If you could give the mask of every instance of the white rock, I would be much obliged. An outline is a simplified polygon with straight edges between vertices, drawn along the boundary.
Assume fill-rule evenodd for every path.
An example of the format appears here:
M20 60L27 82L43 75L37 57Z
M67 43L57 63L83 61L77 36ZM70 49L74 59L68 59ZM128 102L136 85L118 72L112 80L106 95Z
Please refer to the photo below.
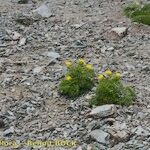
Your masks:
M28 115L32 114L35 109L34 107L27 107L27 113Z
M82 147L81 146L76 149L78 150L82 150Z
M52 51L50 52L45 52L44 55L50 57L51 57L55 59L60 58L60 57L59 53L57 53Z
M32 12L36 12L43 17L50 17L51 15L50 11L47 5L44 4L42 5Z
M107 49L104 45L101 49L101 52L104 53L105 53L105 52Z
M83 26L85 23L81 23L79 24L75 24L71 26L74 27L77 29Z
M43 68L43 67L38 66L33 69L33 74L37 74L41 72Z
M92 97L93 96L88 94L84 97L88 100L90 100Z
M150 135L150 132L147 130L143 129L143 127L139 125L140 126L138 126L134 129L131 131L133 132L137 134L137 135L141 135L146 136Z
M20 38L21 36L22 35L16 32L14 32L13 35L12 39L15 40L21 39Z
M19 42L19 46L22 46L26 44L26 38L21 38Z
M126 27L118 27L111 29L111 33L112 32L116 33L119 37L123 37L126 36L128 28Z
M92 145L87 145L87 150L93 150Z
M127 126L125 122L121 122L121 124L119 121L115 121L113 125L113 128L116 130L127 130Z
M98 129L99 130L93 130L90 134L90 136L98 142L102 144L106 144L105 145L109 143L110 134L107 133L103 131Z
M115 112L116 114L117 109L116 111L116 106L112 104L108 105L105 105L99 106L92 110L89 115L94 116L102 117L106 117L114 114Z
M107 51L113 51L114 49L114 47L109 47L108 46Z

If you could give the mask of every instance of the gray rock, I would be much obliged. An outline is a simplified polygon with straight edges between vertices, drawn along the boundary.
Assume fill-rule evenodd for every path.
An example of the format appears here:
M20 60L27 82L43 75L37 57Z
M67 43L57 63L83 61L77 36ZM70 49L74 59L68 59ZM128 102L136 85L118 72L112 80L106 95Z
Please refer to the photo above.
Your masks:
M88 94L84 97L88 100L90 100L92 97L92 95Z
M113 51L114 49L114 47L109 47L108 46L107 51Z
M113 129L118 130L127 130L127 124L125 122L121 122L115 121L113 124Z
M110 105L105 105L99 106L92 110L89 115L92 116L103 117L107 117L116 113L117 109L116 111L116 106L112 104Z
M22 46L26 44L26 38L21 38L19 42L19 46Z
M87 148L87 150L92 150L93 149L91 145L88 145Z
M34 68L33 71L34 76L35 75L41 72L43 68L44 67L38 66Z
M5 86L9 84L10 84L11 80L12 82L13 76L11 75L5 74L5 76L3 80L2 85Z
M131 140L126 143L126 148L127 146L127 145L131 147L137 149L146 150L148 149L145 149L143 144L141 144L141 142L135 139L133 139ZM142 141L142 143L143 143L143 142Z
M74 42L71 47L74 48L85 48L86 46L86 44L79 40L78 40Z
M19 4L27 4L29 0L19 0L18 3Z
M16 118L13 112L12 112L8 110L6 114L5 115L8 119L12 120L16 119Z
M93 121L89 123L87 127L88 131L90 131L97 125L97 121L93 120Z
M120 143L111 148L108 150L122 150L124 145L126 145L124 143Z
M17 32L14 32L13 35L12 39L15 40L19 40L21 36L22 35Z
M134 130L133 128L132 132L135 133L140 136L141 135L146 136L150 135L150 132L147 130L143 129L143 127L139 125L140 126L137 126Z
M53 80L52 79L51 77L43 76L45 75L41 76L40 80L41 79L43 81Z
M79 150L83 150L81 146L80 146L76 149Z
M119 37L123 37L126 36L128 28L126 27L118 27L111 29L111 32L113 32L119 36Z
M108 133L110 133L112 138L113 138L114 144L121 142L127 142L129 140L130 136L130 135L127 131L123 130L124 131L112 131Z
M25 0L0 0L1 4L0 9L0 61L4 60L0 65L0 75L1 81L0 92L0 118L5 123L5 127L0 130L0 139L5 139L2 132L14 125L15 130L14 134L8 135L8 139L19 139L21 143L28 139L34 140L41 139L55 139L59 137L66 140L73 139L77 140L83 150L87 150L87 144L89 143L94 146L92 150L109 150L114 144L118 145L112 150L148 150L149 143L150 139L149 135L149 115L150 111L149 102L149 93L150 89L149 78L149 58L150 54L149 49L149 27L141 25L131 25L129 21L116 11L120 9L124 2L120 0L111 2L108 8L108 1L78 0L46 0L45 3L48 14L42 11L46 17L53 13L55 14L55 17L43 18L39 13L31 11L41 6L42 1L38 0L29 0L28 5L21 5L15 4L19 1ZM123 75L122 78L124 82L132 85L136 88L137 98L133 103L132 107L123 106L117 107L117 113L106 113L107 111L98 112L98 120L93 117L85 117L89 113L91 109L88 104L91 97L95 92L96 86L88 94L84 94L76 100L71 99L75 104L69 108L70 104L69 99L58 94L58 87L62 78L66 74L67 68L63 66L63 61L70 59L74 62L79 58L84 58L86 62L92 64L96 74L102 73L109 68L113 71L121 71ZM110 136L110 143L103 145L96 141L91 141L86 134L98 129L108 132ZM113 31L115 33L110 34L111 28L119 26L130 27L128 36L124 33ZM117 141L129 139L127 134L131 135L129 142L122 142L125 144L122 147ZM19 44L22 38L26 38L26 42L20 45ZM59 56L52 56L50 52L58 52ZM17 37L13 35L14 31L22 35ZM110 13L109 8L111 7L114 13ZM19 149L32 149L24 147ZM109 131L110 130L114 131L112 135ZM137 109L133 109L133 106L137 106ZM60 61L55 60L59 57ZM33 73L34 68L35 72L35 77ZM45 68L36 68L43 66ZM119 36L124 37L122 40ZM15 63L19 61L23 63ZM100 115L106 118L99 117ZM140 127L137 125L143 125ZM83 146L85 143L85 149Z
M65 138L69 137L69 136L72 131L66 130L63 132L63 135Z
M27 107L27 114L32 114L35 109L34 107Z
M8 129L4 131L3 135L6 136L9 134L15 133L14 132L14 127L13 126Z
M20 15L16 17L15 20L16 22L22 25L27 26L28 26L34 23L36 20L30 16Z
M52 52L45 52L43 55L54 58L55 59L60 58L60 54L56 52L50 51Z
M125 65L129 71L134 70L135 70L135 66L131 64L127 63L125 63Z
M107 145L109 142L110 134L107 134L109 133L102 131L104 130L93 130L90 134L91 138L95 139L96 141L102 144Z
M101 48L101 52L104 53L106 52L107 48L108 47L104 46Z
M150 67L148 66L143 66L142 69L142 71L149 72L150 71Z
M55 130L59 132L63 131L62 130L61 128L56 128Z
M42 5L32 12L35 12L39 14L40 16L45 17L50 17L52 15L47 5L44 4Z

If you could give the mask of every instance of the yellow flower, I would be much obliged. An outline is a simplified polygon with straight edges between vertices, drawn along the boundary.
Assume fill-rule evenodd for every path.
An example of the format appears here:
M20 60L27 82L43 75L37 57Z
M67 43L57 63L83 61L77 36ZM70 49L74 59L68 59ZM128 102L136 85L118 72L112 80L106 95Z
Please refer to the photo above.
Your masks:
M72 63L71 61L65 61L65 64L68 68L71 67Z
M87 69L91 70L92 69L92 65L91 64L87 64L86 67Z
M111 76L112 74L113 73L109 70L106 70L105 73L107 76Z
M117 72L116 74L115 72L115 78L120 79L121 78L121 74Z
M73 78L72 77L68 75L68 77L67 75L65 79L68 81L69 81Z
M80 58L79 61L80 64L85 64L85 63L84 59Z
M101 74L99 75L98 76L98 80L103 80L104 78L105 77Z

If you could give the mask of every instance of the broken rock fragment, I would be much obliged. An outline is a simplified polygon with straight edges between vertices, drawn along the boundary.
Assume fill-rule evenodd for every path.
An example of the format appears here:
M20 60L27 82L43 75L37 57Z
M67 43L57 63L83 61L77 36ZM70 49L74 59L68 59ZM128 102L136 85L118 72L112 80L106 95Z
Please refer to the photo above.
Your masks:
M101 144L104 144L105 145L109 143L109 139L110 137L109 133L103 131L103 130L97 129L99 130L93 130L90 134L91 138L95 140Z
M47 5L44 4L42 5L32 12L39 14L41 17L45 17L46 18L51 16L52 15Z
M112 28L110 32L115 34L117 36L121 38L125 37L127 34L127 32L128 28L126 27L114 27L116 28Z
M112 115L116 113L116 106L112 104L110 105L105 105L99 106L92 110L89 115L91 116L102 117L102 118L105 117Z
M26 44L26 38L21 38L19 42L19 46L22 46Z

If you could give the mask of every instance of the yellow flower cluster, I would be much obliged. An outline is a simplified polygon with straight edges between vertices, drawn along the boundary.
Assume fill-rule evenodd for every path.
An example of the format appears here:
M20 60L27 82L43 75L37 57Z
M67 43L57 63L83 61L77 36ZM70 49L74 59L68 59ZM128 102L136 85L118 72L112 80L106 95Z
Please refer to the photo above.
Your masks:
M91 64L87 64L86 67L87 69L91 70L92 69L92 65Z
M112 76L113 73L111 72L113 71L107 70L104 72L105 76L109 77ZM121 78L121 74L118 72L116 72L113 77L117 79L120 79ZM103 74L99 74L98 76L98 80L100 80L100 81L104 79L104 75Z
M72 80L72 77L68 75L68 76L65 77L65 80L69 81Z
M105 73L107 76L111 76L112 74L113 73L109 70L106 70Z
M100 80L100 81L104 79L106 77L111 77L113 74L111 70L107 70L104 72L104 76L103 74L99 74L98 76L98 80ZM78 61L79 64L85 65L85 67L89 70L93 69L92 68L92 65L90 64L86 64L84 60L85 59L80 58ZM68 61L65 61L65 66L66 64L67 68L70 68L72 66L72 62L70 60L66 60ZM120 79L121 78L121 74L118 72L116 72L113 77L117 79ZM66 79L68 81L72 80L72 77L70 76L66 76L65 80Z
M81 64L85 64L85 63L84 59L81 58L77 61Z
M104 75L100 74L99 76L98 74L98 79L101 80L105 79L104 78Z
M86 65L84 66L89 70L93 69L92 68L92 65L90 64L86 64L84 60L85 59L80 58L78 61L79 65L80 64ZM72 66L72 62L70 60L66 60L65 63L66 67L69 68ZM68 76L65 77L65 80L69 81L72 80L72 77L68 75Z
M86 64L84 60L85 59L80 58L78 61L78 63L84 65L82 64L87 65L85 67L90 70L92 69L92 65L90 64ZM65 64L67 68L70 68L72 66L72 62L70 60L66 60L68 61L65 61Z
M116 74L115 72L115 76L118 80L119 79L121 78L121 74L117 72Z
M67 68L70 68L72 66L72 62L70 61L65 61L65 66L66 64Z

